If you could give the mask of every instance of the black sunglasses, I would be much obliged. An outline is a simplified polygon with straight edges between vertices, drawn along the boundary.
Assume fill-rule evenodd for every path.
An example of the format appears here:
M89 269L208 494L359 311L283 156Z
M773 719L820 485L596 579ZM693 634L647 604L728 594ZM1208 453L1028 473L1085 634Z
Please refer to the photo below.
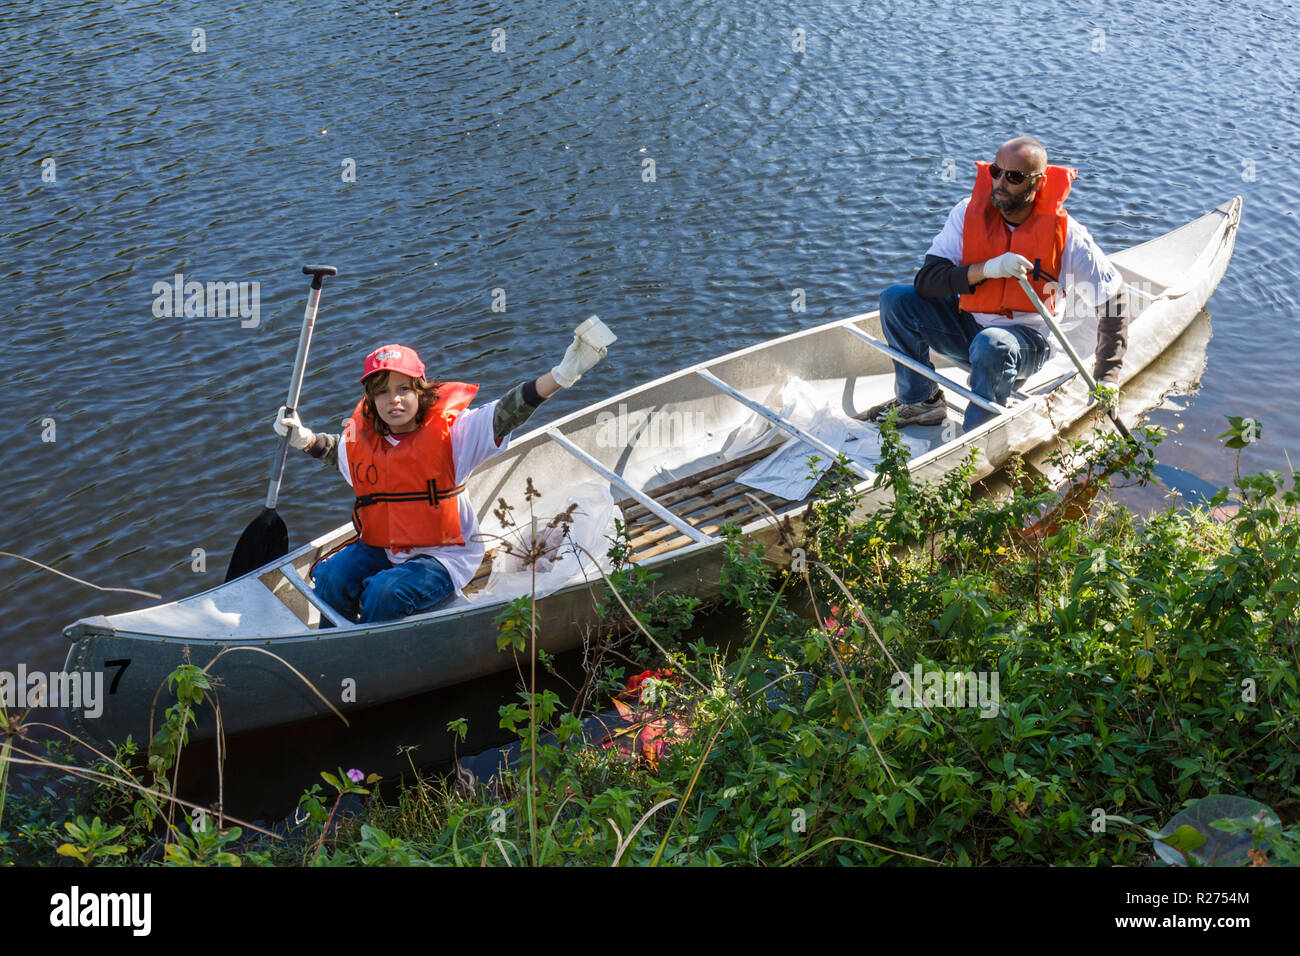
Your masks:
M990 164L989 169L992 180L996 182L1000 177L1004 176L1009 184L1018 186L1025 182L1030 176L1035 179L1041 177L1043 173L1027 174L1019 171L1011 170L1004 170L995 164Z

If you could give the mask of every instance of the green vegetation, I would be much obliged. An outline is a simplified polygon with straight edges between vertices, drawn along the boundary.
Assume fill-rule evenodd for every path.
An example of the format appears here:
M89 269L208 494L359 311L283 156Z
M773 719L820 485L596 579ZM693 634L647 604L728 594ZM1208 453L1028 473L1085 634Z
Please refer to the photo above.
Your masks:
M469 791L415 771L391 794L366 791L355 772L322 775L333 794L314 786L300 801L301 827L279 840L200 815L178 824L168 784L205 685L201 674L177 673L170 707L145 761L153 782L146 788L127 773L129 752L100 760L93 783L67 777L53 789L10 779L0 792L0 855L20 863L157 864L467 865L628 864L1148 865L1152 863L1290 865L1300 862L1300 701L1297 632L1300 627L1300 492L1273 472L1237 478L1236 516L1220 521L1207 510L1161 512L1140 522L1126 508L1090 498L1113 472L1150 477L1153 434L1140 451L1113 438L1061 449L1078 481L1064 498L1013 468L1014 492L998 501L971 496L971 461L935 484L913 482L898 438L887 428L881 480L893 483L895 500L864 522L854 522L850 482L834 471L800 531L786 533L795 564L783 571L728 529L721 601L744 619L750 640L728 658L688 633L699 602L655 591L654 575L627 563L625 541L612 549L619 565L603 598L606 623L573 711L549 691L501 707L501 726L519 735L522 763L505 780ZM632 708L672 744L634 759L582 743L580 714L603 708L629 672L650 667L673 670ZM523 598L501 616L502 652L531 655L532 602ZM20 723L10 718L3 746L26 752ZM1254 439L1243 435L1240 419L1225 437L1231 449ZM358 816L335 815L344 794L361 808ZM68 749L53 748L50 762L70 763ZM447 728L462 740L468 729L462 719Z

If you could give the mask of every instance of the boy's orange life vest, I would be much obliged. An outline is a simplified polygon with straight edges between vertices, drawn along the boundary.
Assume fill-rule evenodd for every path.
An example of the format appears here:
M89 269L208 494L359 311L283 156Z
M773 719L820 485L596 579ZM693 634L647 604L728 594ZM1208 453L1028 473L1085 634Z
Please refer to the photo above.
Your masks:
M401 435L395 446L371 427L363 415L364 399L358 405L345 427L344 438L348 465L355 497L353 521L364 544L395 550L465 543L460 525L457 497L464 491L464 483L457 484L450 435L451 423L469 404L479 388L476 384L440 382L437 398L428 409L418 430Z
M1030 276L1030 284L1051 309L1049 282L1058 290L1067 232L1067 215L1062 207L1077 173L1075 168L1049 165L1030 216L1012 230L991 202L992 180L987 162L977 161L977 177L964 219L962 252L963 264L983 262L1009 251L1016 252L1036 265ZM959 307L965 311L1010 316L1014 312L1036 312L1016 279L997 278L984 280L970 293L959 296Z

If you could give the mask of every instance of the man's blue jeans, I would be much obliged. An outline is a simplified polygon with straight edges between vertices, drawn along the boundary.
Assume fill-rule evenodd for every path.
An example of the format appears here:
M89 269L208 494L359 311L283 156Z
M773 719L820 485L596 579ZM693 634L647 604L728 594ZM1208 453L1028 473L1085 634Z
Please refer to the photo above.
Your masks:
M319 597L346 618L364 623L392 620L434 609L449 599L454 589L449 573L436 558L426 555L415 556L398 565L390 563L384 549L357 541L343 548L319 563L314 571L314 588ZM331 626L327 621L322 621L321 627Z
M931 368L930 349L971 366L970 389L978 395L1005 406L1016 380L1032 375L1041 368L1049 353L1049 344L1037 330L1024 326L981 327L970 314L959 310L957 296L940 299L921 298L912 284L895 284L880 295L881 326L889 345ZM932 397L939 386L922 375L895 363L896 393L900 404L919 404ZM970 402L965 413L964 430L969 431L993 415Z

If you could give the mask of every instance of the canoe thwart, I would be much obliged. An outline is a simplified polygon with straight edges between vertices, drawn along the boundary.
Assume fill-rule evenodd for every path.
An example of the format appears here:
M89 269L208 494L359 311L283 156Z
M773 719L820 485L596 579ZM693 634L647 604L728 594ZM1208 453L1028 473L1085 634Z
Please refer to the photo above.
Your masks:
M794 425L775 412L719 379L707 370L697 369L696 374L705 380L777 427L827 456L832 463L838 459L840 452L816 436ZM848 468L863 479L874 480L874 474L851 460Z
M996 415L1003 415L1008 409L986 399L907 355L874 338L852 324L845 324L842 328L887 355L894 361L908 368L965 398L982 409Z
M330 621L337 627L346 627L355 623L344 618L318 596L314 589L308 585L291 561L281 564L278 569L285 579L290 584L325 618Z
M603 478L609 481L627 496L634 499L649 511L698 543L713 543L719 539L702 533L606 467L555 429L548 429L546 433L551 439L564 448Z

